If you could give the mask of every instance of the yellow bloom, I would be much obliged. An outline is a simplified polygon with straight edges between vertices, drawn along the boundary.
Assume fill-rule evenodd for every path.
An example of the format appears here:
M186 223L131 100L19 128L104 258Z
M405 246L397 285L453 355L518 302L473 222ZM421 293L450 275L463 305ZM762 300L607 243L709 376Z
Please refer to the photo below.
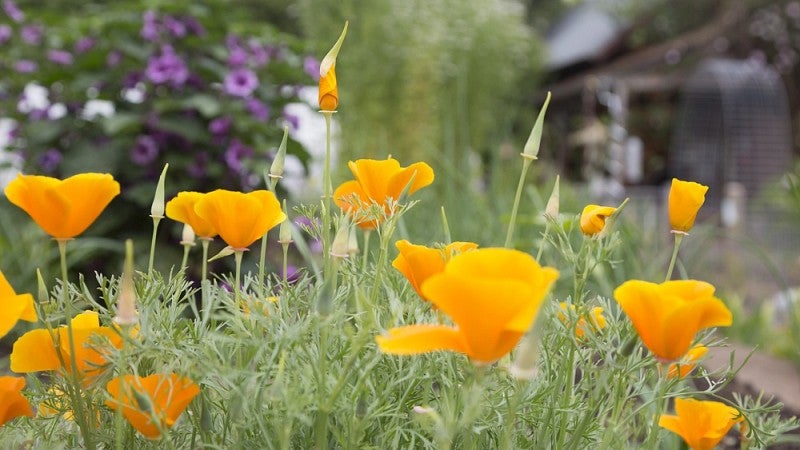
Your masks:
M575 334L578 339L582 338L588 333L599 331L606 327L606 319L603 313L604 311L602 307L593 307L589 314L582 313L575 325ZM576 315L576 309L575 305L564 302L560 302L558 316L559 320L569 327L568 316L564 313L570 312Z
M318 98L321 111L333 111L337 110L339 97L338 92L338 87L335 70L335 66L336 60L347 31L348 23L346 22L343 30L337 41L320 63L320 72L319 89Z
M580 225L582 233L588 236L593 236L601 232L605 225L607 218L613 214L616 208L607 206L602 206L590 204L586 206L582 212L580 219Z
M34 302L31 294L17 294L7 280L2 272L0 272L0 339L4 336L14 327L18 320L24 320L30 322L38 321L38 317L34 307Z
M22 373L57 370L68 373L72 372L73 357L76 365L74 370L86 384L91 384L95 377L101 374L107 362L101 339L107 339L111 346L119 349L122 345L122 340L119 334L109 327L99 325L98 312L87 311L77 315L71 320L72 336L72 347L70 341L68 327L64 325L57 328L53 335L46 329L36 329L26 333L15 341L10 358L10 367L13 372ZM71 354L71 346L76 353Z
M196 395L200 393L200 388L190 380L173 373L168 375L157 374L144 377L129 375L115 378L107 384L107 389L112 398L106 401L106 405L115 410L121 407L123 415L134 428L148 438L155 439L161 437L161 431L171 428Z
M715 286L705 282L694 280L685 280L669 281L659 284L636 280L631 280L624 283L614 291L614 297L631 320L644 345L662 362L669 362L677 360L687 353L697 332L705 328L732 325L732 314L721 300L714 296Z
M212 238L218 234L209 222L199 217L193 208L199 200L204 197L203 193L188 191L178 192L177 196L170 200L166 205L166 216L176 221L189 225L197 236L208 239Z
M57 239L66 239L73 238L84 232L97 218L114 197L120 193L120 187L110 174L86 173L72 176L64 180L43 176L19 174L5 189L5 194L11 202L25 211L47 234Z
M661 415L659 422L660 426L681 436L689 447L695 450L712 450L736 423L742 422L744 418L738 410L723 403L714 401L704 401L676 398L675 403L676 415Z
M455 256L447 263L443 272L431 276L422 286L422 294L454 322L456 326L438 325L412 325L390 329L386 335L375 337L380 350L387 354L409 355L441 350L450 350L465 354L476 364L490 364L508 353L530 327L537 315L544 298L558 274L557 270L539 265L533 257L517 250L497 248L486 248L466 252Z
M0 426L1 426L13 419L22 416L33 417L33 411L29 401L20 393L27 383L23 377L4 376L0 376Z
M449 244L443 249L426 247L421 245L412 244L406 240L400 240L395 244L400 253L392 262L392 266L402 273L420 297L424 298L421 292L421 284L432 276L443 271L447 262L455 255L477 248L477 244L470 242L456 242Z
M673 230L686 233L693 227L697 214L705 199L705 195L709 187L695 182L684 181L673 178L669 195L669 216L670 224Z
M195 205L194 209L197 216L210 224L227 244L235 250L241 251L263 236L272 228L284 221L287 216L281 209L280 204L273 193L265 190L260 190L244 193L218 189L203 196Z
M383 208L383 213L389 216L392 212L389 207L389 199L397 201L407 186L409 195L426 186L430 185L434 180L434 173L431 167L423 162L418 162L406 167L401 167L398 161L392 158L384 160L361 159L356 161L350 161L348 165L355 178L340 185L333 194L334 200L343 211L364 214L360 209L375 204ZM369 229L375 228L380 222L382 218L369 218L357 217L359 227ZM353 202L353 196L358 200Z

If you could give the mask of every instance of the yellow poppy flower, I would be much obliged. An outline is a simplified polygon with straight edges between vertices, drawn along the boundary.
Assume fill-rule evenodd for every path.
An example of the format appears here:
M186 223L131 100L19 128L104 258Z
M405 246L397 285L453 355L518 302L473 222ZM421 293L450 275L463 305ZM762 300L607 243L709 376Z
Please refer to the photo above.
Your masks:
M171 428L193 399L200 392L200 388L191 380L173 373L168 375L155 374L145 377L130 375L114 378L108 383L106 387L112 398L106 401L106 405L115 410L121 407L123 415L134 428L147 438L156 439L161 436L161 431Z
M638 280L630 280L619 286L614 292L614 297L630 319L645 346L662 362L671 362L677 360L687 353L697 332L705 328L732 325L732 314L721 300L714 296L715 286L705 282L694 280L683 280L669 281L659 284Z
M409 195L426 186L430 185L434 180L434 173L431 167L423 162L418 162L406 167L401 167L398 161L392 158L384 160L361 159L356 161L350 161L348 165L355 179L342 184L334 191L333 198L337 205L344 211L359 214L366 214L360 209L375 204L383 208L383 213L388 216L392 213L389 207L389 199L398 200L407 186ZM373 217L366 219L356 216L360 228L373 229L381 222L382 218Z
M455 255L477 248L477 244L470 242L454 242L443 248L431 248L420 245L412 244L406 240L399 240L395 244L400 253L392 262L392 266L402 273L412 286L419 296L425 299L422 295L421 290L422 283L435 274L442 272L447 262Z
M430 277L422 286L422 294L454 322L456 326L438 325L412 325L390 329L386 335L375 337L381 351L388 354L405 355L419 354L439 350L449 350L465 354L476 364L490 364L507 354L530 327L537 315L544 298L558 275L558 271L552 268L540 266L532 256L516 250L499 248L475 249L455 256L446 265L444 271Z
M341 34L336 42L320 63L320 68L319 91L318 95L319 105L321 110L331 112L337 110L339 97L338 92L338 87L335 70L335 66L337 57L347 32L348 26L348 22L346 22Z
M584 313L579 317L575 325L575 334L578 339L583 338L586 334L602 330L606 325L606 319L603 313L604 311L602 307L593 307L588 315ZM575 305L564 302L559 302L559 308L558 317L561 322L568 326L570 325L566 314L568 310L573 314L577 314Z
M205 195L196 202L194 209L197 216L211 225L225 242L236 251L246 250L251 244L262 237L271 229L285 220L287 216L281 209L280 204L273 193L265 190L259 190L246 193L218 189Z
M676 415L661 415L659 421L660 426L681 436L690 448L696 450L712 450L736 423L742 422L744 418L738 410L723 403L714 401L704 401L676 398L675 403Z
M5 194L11 202L25 211L47 234L57 239L68 239L73 238L84 232L97 218L114 197L120 193L120 187L110 174L84 173L61 180L52 177L19 174L5 189Z
M693 347L683 356L679 362L669 364L667 371L667 379L679 378L683 378L686 376L695 368L697 361L704 357L708 353L708 348L703 345L699 344Z
M673 230L686 233L693 227L697 214L705 199L705 195L709 187L695 182L685 181L673 178L669 194L668 207L670 224Z
M33 297L29 294L16 294L13 288L8 282L4 274L0 271L0 338L6 335L15 325L20 320L24 320L30 322L36 322L38 318L34 305Z
M166 204L166 216L176 221L189 225L197 236L208 239L217 235L217 232L209 222L199 217L194 210L195 204L206 194L189 191L179 192L179 193Z
M13 419L22 416L33 417L33 411L29 402L21 393L26 384L26 380L22 377L4 376L0 376L0 426L1 426Z
M605 225L607 218L613 214L616 208L607 206L602 206L590 204L586 206L582 212L580 219L580 226L583 234L589 236L593 236L601 232Z
M13 372L22 373L45 371L58 371L72 373L73 356L71 350L68 326L62 325L56 329L53 336L47 329L35 329L24 334L14 343L10 357L10 367ZM75 365L75 371L85 384L91 384L95 377L101 374L107 362L101 339L106 339L115 348L121 348L122 340L119 334L109 327L99 325L98 312L86 311L75 316L71 321Z

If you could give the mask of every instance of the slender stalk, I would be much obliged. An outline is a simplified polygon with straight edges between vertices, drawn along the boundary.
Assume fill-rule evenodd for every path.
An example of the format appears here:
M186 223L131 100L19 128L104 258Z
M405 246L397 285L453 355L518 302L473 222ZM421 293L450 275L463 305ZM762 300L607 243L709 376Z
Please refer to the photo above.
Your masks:
M328 371L327 351L328 343L328 332L329 326L325 324L320 324L318 338L319 336L319 360L318 364L319 368L319 377L317 381L317 385L319 396L319 408L315 417L314 432L316 445L316 449L320 450L324 450L328 448L328 424L329 412L327 402L327 392L325 379Z
M654 407L653 419L649 430L645 446L642 448L655 448L658 443L659 426L658 424L660 417L665 405L665 396L668 384L666 379L667 367L660 362L659 361L658 379L653 392L654 396L652 400Z
M184 271L187 267L188 261L188 257L190 250L191 246L189 245L184 245L184 250L182 258L181 267Z
M201 275L201 281L206 281L207 277L208 250L211 239L207 238L200 238L201 242L202 250Z
M282 264L282 275L283 283L286 284L288 276L288 252L289 244L282 244L283 257Z
M362 271L366 273L368 261L369 248L370 238L373 230L368 229L364 231L364 241L363 245L362 264Z
M152 274L156 244L157 230L162 217L152 217L153 223L153 231L152 233L150 251L148 265L148 278L150 278Z
M516 448L513 437L516 425L516 417L518 408L522 401L525 392L526 384L521 381L517 381L515 384L515 391L513 395L507 402L507 410L504 419L502 438L500 445L500 448L506 450L512 450Z
M671 280L679 249L680 246L683 239L684 235L683 233L674 233L675 237L674 242L674 248L665 279L665 281Z
M240 301L240 293L241 271L241 266L243 254L244 252L241 250L234 250L235 264L235 279L234 292L235 304L238 305Z
M325 154L323 170L323 196L322 225L323 261L323 267L325 272L330 271L331 258L330 251L332 238L331 233L332 222L331 209L332 193L331 170L331 122L333 111L322 111L325 120L326 130L326 139Z
M546 241L550 231L550 222L551 221L547 220L544 233L540 242L539 247L537 253L536 260L539 261L542 255L544 247L544 245Z
M261 242L259 264L258 284L259 294L259 298L263 299L265 298L264 289L265 269L268 238L269 231L263 235Z
M524 158L523 161L523 165L517 188L510 219L504 246L506 248L510 248L512 242L516 219L523 188L527 172L531 164L532 159Z

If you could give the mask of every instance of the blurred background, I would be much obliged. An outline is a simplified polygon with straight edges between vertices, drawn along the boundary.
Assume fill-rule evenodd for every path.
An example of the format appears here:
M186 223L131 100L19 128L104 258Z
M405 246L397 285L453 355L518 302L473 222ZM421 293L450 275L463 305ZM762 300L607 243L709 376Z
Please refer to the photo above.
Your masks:
M349 31L337 64L341 103L336 118L337 183L350 178L344 162L351 159L396 157L404 166L421 159L433 166L438 180L406 218L401 234L416 242L431 243L444 240L439 209L445 207L454 240L473 240L485 246L501 244L520 167L519 154L548 91L552 93L540 156L527 183L515 245L529 252L538 248L544 226L542 214L556 175L561 175L561 217L569 227L586 203L614 204L632 198L619 230L623 239L620 260L594 275L595 290L604 296L629 277L657 280L666 267L672 244L666 219L665 198L672 177L701 182L711 187L697 227L683 245L679 270L719 286L721 296L743 313L731 332L738 339L763 345L800 363L800 320L796 307L800 277L800 166L797 161L800 121L800 1L756 0L378 0L140 1L2 0L0 19L0 155L4 183L19 171L62 177L89 171L111 172L123 185L123 193L70 252L71 262L89 280L95 270L116 271L121 267L122 238L133 237L142 251L148 247L151 223L147 215L158 173L168 161L167 197L181 190L259 189L286 125L290 130L289 161L280 189L291 205L319 201L319 159L324 149L324 125L315 108L319 61L349 20ZM56 246L6 200L0 204L0 267L18 291L35 292L35 267L55 277ZM166 271L180 263L180 226L165 220L160 233L159 268ZM544 262L560 266L559 256L545 253Z

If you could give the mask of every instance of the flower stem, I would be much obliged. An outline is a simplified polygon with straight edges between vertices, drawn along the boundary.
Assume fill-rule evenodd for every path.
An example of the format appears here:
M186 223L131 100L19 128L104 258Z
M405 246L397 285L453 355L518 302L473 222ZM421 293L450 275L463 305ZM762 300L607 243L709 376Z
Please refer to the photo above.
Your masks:
M536 259L538 263L539 262L543 252L544 246L550 231L550 222L548 218L547 220L545 230L542 236L537 253Z
M675 233L674 248L665 279L665 281L671 280L674 267L676 262L679 249L684 236L682 233Z
M181 266L181 269L185 271L187 269L188 257L190 250L191 246L189 245L184 245L184 250L182 258ZM185 274L184 272L184 276L185 278Z
M366 272L367 268L369 251L369 247L370 239L372 232L373 231L368 229L364 231L364 241L363 245L362 264L362 271Z
M332 226L331 207L332 194L331 171L331 127L332 111L322 111L325 120L326 130L326 138L325 155L323 169L323 193L322 226L323 258L323 270L328 273L331 269L331 255L330 253L332 240L331 231Z
M505 242L504 245L505 248L510 248L512 242L516 219L518 213L518 209L527 172L531 164L532 159L524 158L523 161L523 165L517 188L510 219Z
M148 265L148 278L150 278L152 274L154 260L154 256L156 244L157 231L159 224L161 220L161 217L156 217L152 217L153 223L153 234L152 232L150 251Z
M264 290L265 269L268 238L269 231L262 236L261 243L259 261L258 286L260 299L265 299Z
M646 444L643 448L657 448L659 429L658 423L665 403L665 396L668 384L665 375L661 375L666 373L666 367L659 367L658 373L658 379L654 388L652 402L654 406L653 420L649 429ZM660 361L658 364L661 365Z
M234 254L235 260L235 277L234 294L235 304L238 305L240 300L240 292L241 270L241 266L243 254L243 250L235 250Z

